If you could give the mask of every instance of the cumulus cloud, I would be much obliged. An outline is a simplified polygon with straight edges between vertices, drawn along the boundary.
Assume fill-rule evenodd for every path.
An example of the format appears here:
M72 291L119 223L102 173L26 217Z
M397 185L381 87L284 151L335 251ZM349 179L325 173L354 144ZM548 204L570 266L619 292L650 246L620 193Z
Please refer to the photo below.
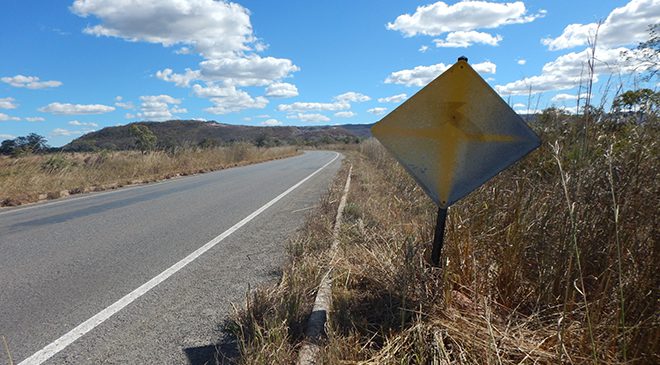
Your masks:
M502 39L501 35L496 35L494 36L488 33L473 31L458 31L448 33L445 39L435 39L433 41L437 47L450 48L465 48L475 44L483 44L493 46L497 46Z
M591 55L591 50L586 49L579 52L573 52L560 56L554 60L545 64L540 75L528 77L502 85L498 85L494 88L502 95L523 95L556 90L564 90L576 87L583 81L587 62ZM594 82L598 81L599 75L603 74L619 72L624 74L646 70L651 65L639 64L634 64L620 56L628 48L617 48L613 49L599 48L596 51L596 60L594 72Z
M528 15L527 10L523 2L503 3L496 3L484 1L462 1L452 5L440 1L433 4L417 7L415 14L404 14L397 17L394 22L386 24L388 29L402 32L406 36L413 36L419 34L435 36L444 33L455 31L468 31L483 28L496 28L504 25L530 22L546 13L542 11L535 15Z
M20 74L12 77L4 77L0 78L0 80L12 86L21 88L36 89L41 89L53 87L58 87L62 85L62 82L53 80L49 81L40 81L40 78L35 76L25 76Z
M200 63L202 79L206 81L222 81L228 84L239 86L264 86L269 84L276 80L281 80L291 73L299 70L299 68L293 64L291 60L271 57L263 57L256 55L250 55L245 57L235 58L209 59Z
M519 59L516 61L518 65L525 65L527 61L524 59Z
M281 104L277 106L277 110L285 112L295 112L318 111L337 111L350 109L350 103L343 101L338 101L330 103L310 102L295 102L291 104Z
M187 68L183 74L176 73L171 69L167 68L156 72L156 77L162 80L167 82L171 82L180 87L189 87L191 82L199 79L201 74L199 70L194 71L188 68Z
M648 25L657 23L660 12L660 0L632 0L625 5L614 9L602 23L599 29L597 23L579 24L570 24L564 28L562 34L555 38L545 38L541 42L551 50L559 50L588 45L598 31L598 46L609 48L636 44L646 40L648 36Z
M9 97L5 98L0 98L0 109L13 109L17 108L18 105L15 103L15 99L11 98L12 97Z
M260 123L260 124L264 126L280 126L284 124L282 122L275 119L269 119L267 120Z
M583 100L587 98L587 94L580 94L582 95L573 94L559 93L552 97L551 100L552 102L556 102L575 101L579 98Z
M68 122L69 125L78 126L82 126L91 127L95 128L99 126L98 124L91 122L81 122L77 120L73 120Z
M50 134L51 137L69 136L80 135L90 131L73 130L69 130L61 128L55 128Z
M221 1L205 0L186 1L172 0L146 1L116 0L76 0L70 8L73 13L82 17L95 16L101 23L84 28L85 33L97 36L117 37L130 41L141 41L161 44L166 47L177 45L188 46L207 58L222 57L251 49L250 44L255 41L248 10L239 4Z
M135 105L131 102L115 102L115 104L114 105L123 109L125 109L130 110L135 108Z
M400 84L408 86L423 87L445 71L453 65L447 65L443 63L433 65L427 66L417 66L412 69L407 69L394 72L389 75L384 83ZM496 73L496 65L489 61L471 65L478 73L488 73L492 74Z
M158 121L172 119L178 114L187 113L187 109L177 106L181 104L181 100L167 95L149 95L140 97L141 102L140 110L136 115L128 114L125 116L130 119L138 118L140 119Z
M379 97L378 102L383 103L391 103L389 102L395 103L399 103L407 99L407 94L403 93L400 94L394 95L388 97L380 98Z
M29 122L41 122L45 121L45 118L41 117L26 117L25 120Z
M12 139L16 138L16 136L8 134L0 134L0 139L4 140L5 139Z
M288 115L287 118L290 119L295 119L299 120L303 122L314 122L318 123L323 122L329 122L330 120L331 119L326 116L321 114L315 113L296 113L298 114Z
M47 105L38 109L39 111L53 114L58 115L72 115L95 114L101 114L111 112L115 110L115 108L111 106L104 105L98 104L75 104L54 102Z
M346 118L350 118L356 115L358 115L357 114L351 111L341 111L343 112L338 112L334 114L335 117Z
M281 82L283 83L274 83L270 85L266 88L266 96L272 97L276 97L285 98L294 97L299 95L297 87L293 84L287 83Z
M348 103L353 102L365 102L371 100L369 96L359 93L351 91L335 96L335 98L334 99L340 102L344 102Z
M384 115L387 110L387 108L383 107L373 107L375 108L368 109L367 112L368 112L375 115Z
M266 107L269 100L262 96L252 97L248 93L233 86L229 86L225 87L217 86L202 87L198 85L194 85L193 91L197 96L204 97L208 97L214 106L204 109L209 113L221 115L248 109L262 109Z
M179 0L167 0L138 2L126 0L76 0L71 7L72 12L83 17L96 17L99 24L88 26L83 32L93 35L122 38L128 41L138 41L160 44L166 47L176 46L178 54L198 53L203 57L198 70L187 69L181 74L168 67L155 73L156 77L167 82L171 82L180 87L190 87L194 84L204 88L215 88L219 85L230 90L229 94L217 97L212 102L216 105L206 110L218 114L241 110L247 107L264 107L268 101L263 97L251 98L246 92L231 87L264 86L274 85L300 69L287 58L263 57L255 53L266 51L267 45L255 36L251 23L249 10L238 4L224 1L204 0L183 1ZM279 89L274 86L266 93L278 97L293 97L295 87L280 85ZM241 104L229 105L233 100ZM195 93L203 98L203 93Z
M529 23L540 17L544 16L546 12L542 10L535 14L528 14L525 4L520 1L505 3L499 3L484 1L469 1L465 0L451 5L441 1L429 5L419 6L413 14L403 14L399 16L392 22L387 24L388 29L398 31L408 38L417 35L437 36L447 33L445 39L434 39L436 47L468 47L474 44L483 44L495 46L502 40L502 36L476 31L478 29L492 29L511 24ZM425 52L429 47L423 46L420 51Z
M124 109L130 110L135 108L135 105L131 102L124 102L122 96L116 96L115 98L116 102L113 104L117 107Z
M0 113L0 121L20 121L21 119L21 118L8 115L4 113Z

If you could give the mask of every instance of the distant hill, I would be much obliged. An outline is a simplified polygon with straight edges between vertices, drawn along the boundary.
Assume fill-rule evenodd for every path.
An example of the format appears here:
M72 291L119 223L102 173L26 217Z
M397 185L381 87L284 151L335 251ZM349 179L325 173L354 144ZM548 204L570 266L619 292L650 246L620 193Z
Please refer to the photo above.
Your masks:
M61 148L65 151L89 151L101 149L114 150L123 150L135 148L135 139L128 130L132 124L138 124L146 126L156 135L159 148L167 149L175 147L224 145L243 141L262 146L291 145L314 145L332 143L356 143L361 139L371 137L370 128L372 124L354 124L335 126L318 126L302 127L298 126L264 127L234 125L219 123L212 121L180 120L172 120L163 122L139 122L121 126L109 127L83 135Z

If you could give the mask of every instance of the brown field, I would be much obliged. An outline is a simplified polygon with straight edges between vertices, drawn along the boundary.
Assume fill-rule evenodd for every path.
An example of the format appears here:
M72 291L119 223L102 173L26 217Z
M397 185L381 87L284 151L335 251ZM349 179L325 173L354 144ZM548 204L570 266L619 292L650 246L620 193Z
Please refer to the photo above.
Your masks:
M246 143L238 143L231 146L205 149L197 148L180 149L172 154L160 151L143 154L135 151L80 153L62 153L13 157L0 156L0 206L14 206L41 200L58 198L72 194L113 189L127 185L145 183L236 166L292 156L299 152L293 147L258 148Z
M294 362L303 337L303 328L312 306L317 285L330 264L334 266L333 307L320 358L324 364L503 364L660 363L660 275L659 223L660 191L657 119L643 124L608 120L589 127L587 136L575 116L553 114L539 120L535 127L543 140L543 146L450 208L441 270L428 265L436 208L423 192L375 140L366 141L357 151L346 151L347 163L353 164L353 179L344 218L339 255L327 257L335 211L347 165L316 212L310 214L303 230L288 244L289 258L278 286L257 289L226 326L238 339L241 364L288 364Z

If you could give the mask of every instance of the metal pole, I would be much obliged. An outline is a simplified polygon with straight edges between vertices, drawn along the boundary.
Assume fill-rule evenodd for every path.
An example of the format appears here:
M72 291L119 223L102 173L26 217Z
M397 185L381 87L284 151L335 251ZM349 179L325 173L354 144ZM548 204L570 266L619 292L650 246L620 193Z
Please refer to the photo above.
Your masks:
M439 207L438 211L434 237L432 254L431 259L433 266L438 267L440 266L440 259L444 238L445 225L446 221L447 213L447 209Z

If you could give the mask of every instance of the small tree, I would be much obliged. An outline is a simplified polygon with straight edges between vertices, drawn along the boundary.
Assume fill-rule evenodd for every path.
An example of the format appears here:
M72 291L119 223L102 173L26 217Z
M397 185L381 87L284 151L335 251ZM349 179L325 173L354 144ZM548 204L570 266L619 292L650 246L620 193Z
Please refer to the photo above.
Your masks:
M156 147L157 137L153 133L148 127L143 125L133 124L129 130L132 135L136 138L135 144L138 149L144 154L149 151L151 151Z
M40 135L33 133L26 136L20 136L12 140L4 140L0 145L0 154L15 156L25 154L46 152L49 147L46 142L47 142L46 138Z
M634 113L637 117L637 122L644 122L648 116L655 117L657 116L660 108L660 92L655 92L650 89L640 89L638 90L629 90L617 96L613 101L612 106L612 110L618 113L626 112L630 114Z

